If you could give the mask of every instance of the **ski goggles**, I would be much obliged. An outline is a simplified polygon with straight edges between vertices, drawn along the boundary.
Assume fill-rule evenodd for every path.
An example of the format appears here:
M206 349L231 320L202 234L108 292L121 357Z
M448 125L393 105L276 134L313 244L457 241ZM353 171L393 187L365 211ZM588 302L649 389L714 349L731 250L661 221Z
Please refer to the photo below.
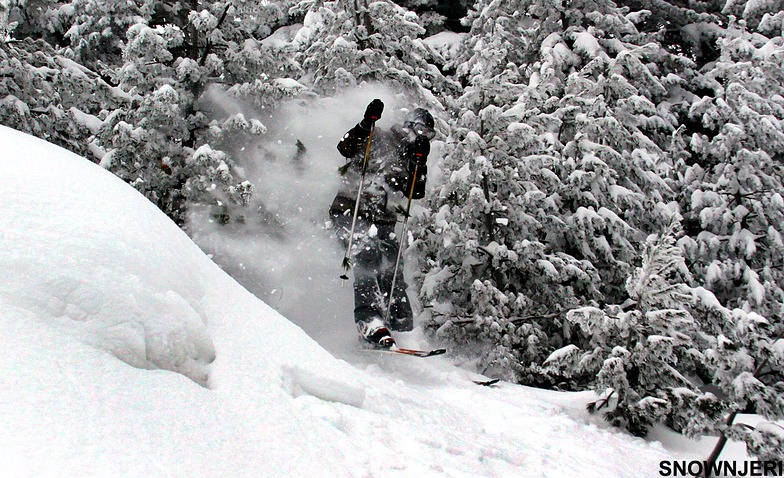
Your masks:
M406 123L405 127L416 134L418 136L423 136L428 139L432 139L435 137L436 133L435 129L420 122L410 123Z

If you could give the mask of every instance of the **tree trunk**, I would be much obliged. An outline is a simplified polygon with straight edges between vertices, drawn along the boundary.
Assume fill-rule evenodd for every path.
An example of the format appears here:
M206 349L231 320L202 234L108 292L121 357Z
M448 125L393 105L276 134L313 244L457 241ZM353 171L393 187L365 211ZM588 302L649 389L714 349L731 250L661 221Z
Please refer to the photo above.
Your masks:
M727 437L723 431L716 445L707 460L704 475L706 478L710 477L710 470L712 466L717 460L727 441ZM769 362L769 358L765 358L755 369L752 374L756 378L761 374ZM729 427L733 424L738 412L734 410L728 417L726 421L726 426ZM775 342L780 339L784 338L784 327L772 340L771 342Z
M713 467L713 465L717 460L728 440L725 433L722 432L717 443L706 461L706 465L704 471L704 477L708 478L711 476L710 471ZM729 427L732 425L737 415L737 412L732 412L728 417L726 421L726 426Z

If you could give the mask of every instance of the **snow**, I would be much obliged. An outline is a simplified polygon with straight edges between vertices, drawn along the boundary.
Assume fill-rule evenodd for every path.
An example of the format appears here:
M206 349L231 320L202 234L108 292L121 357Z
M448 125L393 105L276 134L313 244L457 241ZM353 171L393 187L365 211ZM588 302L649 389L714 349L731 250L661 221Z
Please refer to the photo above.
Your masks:
M310 395L319 399L349 405L355 407L361 407L365 399L365 389L360 383L352 383L316 374L302 367L296 366L283 368L284 374L283 382L285 388L295 397Z
M680 456L703 460L712 440L698 446L666 436L661 443L634 438L584 411L593 394L553 392L502 383L493 387L478 387L470 381L480 377L467 366L457 367L445 357L422 359L357 351L355 347L327 350L224 273L177 227L133 189L93 163L40 140L0 126L1 222L0 299L0 422L0 461L7 476L167 476L492 477L549 476L624 477L657 476L660 461ZM305 326L351 331L351 324L319 323L325 316L315 316ZM403 345L427 347L419 331L400 336ZM303 286L311 296L320 290Z
M334 40L333 44L333 48L343 48L347 49L351 48L352 44L349 41L342 37L338 37Z
M631 196L638 196L638 194L622 186L618 185L610 185L608 188L609 193L613 200L613 201L618 202L619 199Z
M578 52L582 53L588 57L593 58L600 56L606 57L606 52L605 54L597 39L589 32L577 32L573 34L574 38L574 50Z
M453 172L450 177L450 182L454 183L459 182L466 182L470 176L472 172L469 163L466 163L461 169Z
M707 284L712 284L718 281L722 280L723 276L721 265L719 261L712 261L708 267L705 274Z
M433 47L446 47L453 48L463 40L466 35L465 33L460 33L448 31L443 31L428 37L423 40L424 43Z
M422 40L423 43L444 55L448 58L452 58L457 52L459 46L466 34L447 31L444 31L428 37Z
M423 280L422 293L425 297L432 297L434 294L434 290L444 281L449 279L455 275L445 266L439 271L434 273L432 272Z
M577 346L573 344L570 344L555 351L545 360L545 364L552 362L557 362L564 359L578 352L579 350Z
M778 339L773 343L772 348L774 352L779 358L779 360L784 360L784 339Z
M554 265L549 261L542 259L537 260L537 265L542 268L542 269L549 279L557 279L559 276L558 272Z
M139 195L109 173L77 156L65 154L51 160L50 146L29 136L4 134L5 143L2 173L7 180L3 188L2 223L7 225L2 236L4 255L0 262L6 278L0 285L0 294L8 306L23 308L49 324L66 330L81 341L95 345L136 366L163 368L180 372L200 382L207 380L206 365L214 358L214 350L205 326L205 318L199 299L209 285L200 278L200 271L185 258L199 250L151 204L144 202L131 211L124 204L139 199ZM177 278L195 273L197 279L187 282ZM68 184L75 171L78 184ZM118 230L124 230L124 236L117 237ZM85 168L90 174L78 174Z
M262 40L261 43L266 46L272 48L283 48L290 45L300 30L304 26L301 24L293 24L276 29L272 34Z
M748 267L744 272L743 277L746 283L744 285L747 290L748 298L752 299L755 307L760 307L763 303L766 292L765 287L759 280L759 276L755 271Z
M291 78L278 78L273 81L283 88L294 90L303 89L307 88L296 80Z
M76 122L81 125L85 127L93 134L97 134L103 124L103 122L97 117L93 115L87 114L74 107L70 107L69 111Z

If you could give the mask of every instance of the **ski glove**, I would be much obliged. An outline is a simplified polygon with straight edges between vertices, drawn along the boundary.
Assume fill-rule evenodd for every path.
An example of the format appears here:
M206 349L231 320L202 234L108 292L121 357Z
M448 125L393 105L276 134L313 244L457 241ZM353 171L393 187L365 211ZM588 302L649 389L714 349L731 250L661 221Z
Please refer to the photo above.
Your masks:
M384 108L383 102L379 99L375 99L370 103L369 103L364 114L363 120L359 124L359 126L366 130L370 130L374 122L380 119Z
M413 162L421 166L425 167L430 150L430 142L425 136L417 136L414 142L408 148L407 154L409 162Z
M428 139L422 136L418 136L415 141L406 148L408 182L406 194L412 193L411 199L420 199L425 196L425 192L427 169L427 160L430 150L430 144Z
M338 145L338 149L343 156L347 158L351 158L365 150L370 133L370 131L375 121L380 117L383 110L383 104L380 100L376 99L368 105L363 120L346 133Z
M383 102L379 99L374 99L367 107L364 115L364 119L368 121L377 121L381 117L384 107Z

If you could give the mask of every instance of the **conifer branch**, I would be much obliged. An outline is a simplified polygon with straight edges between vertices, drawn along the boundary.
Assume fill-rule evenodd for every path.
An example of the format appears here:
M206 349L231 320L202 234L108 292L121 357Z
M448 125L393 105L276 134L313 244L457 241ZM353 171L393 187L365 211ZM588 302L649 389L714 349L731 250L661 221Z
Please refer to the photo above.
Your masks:
M596 401L592 403L593 407L593 412L594 412L598 411L607 406L609 406L609 402L612 397L615 393L615 390L611 390L609 394L604 398Z
M205 47L203 51L199 60L199 66L205 66L206 60L214 46L212 41L209 39L207 39ZM231 5L228 1L214 30L220 29L226 18Z
M721 432L720 433L719 439L707 460L706 459L707 464L712 466L718 458L728 440L726 429ZM769 361L769 357L766 357L755 369L752 374L754 378L759 378L763 370L767 365ZM728 428L732 426L739 411L735 410L729 414L725 422L726 428ZM774 342L780 339L784 338L784 327L780 331L772 340ZM710 467L706 466L706 470L710 469ZM709 476L707 471L705 476Z
M571 309L566 309L562 312L558 312L547 314L526 316L510 319L509 323L516 325L519 325L532 320L553 319L563 315L563 312L567 312L575 308L569 308ZM449 319L452 325L465 326L476 323L476 319L466 316L462 316L456 320ZM442 317L448 316L446 314L434 313L433 316Z

